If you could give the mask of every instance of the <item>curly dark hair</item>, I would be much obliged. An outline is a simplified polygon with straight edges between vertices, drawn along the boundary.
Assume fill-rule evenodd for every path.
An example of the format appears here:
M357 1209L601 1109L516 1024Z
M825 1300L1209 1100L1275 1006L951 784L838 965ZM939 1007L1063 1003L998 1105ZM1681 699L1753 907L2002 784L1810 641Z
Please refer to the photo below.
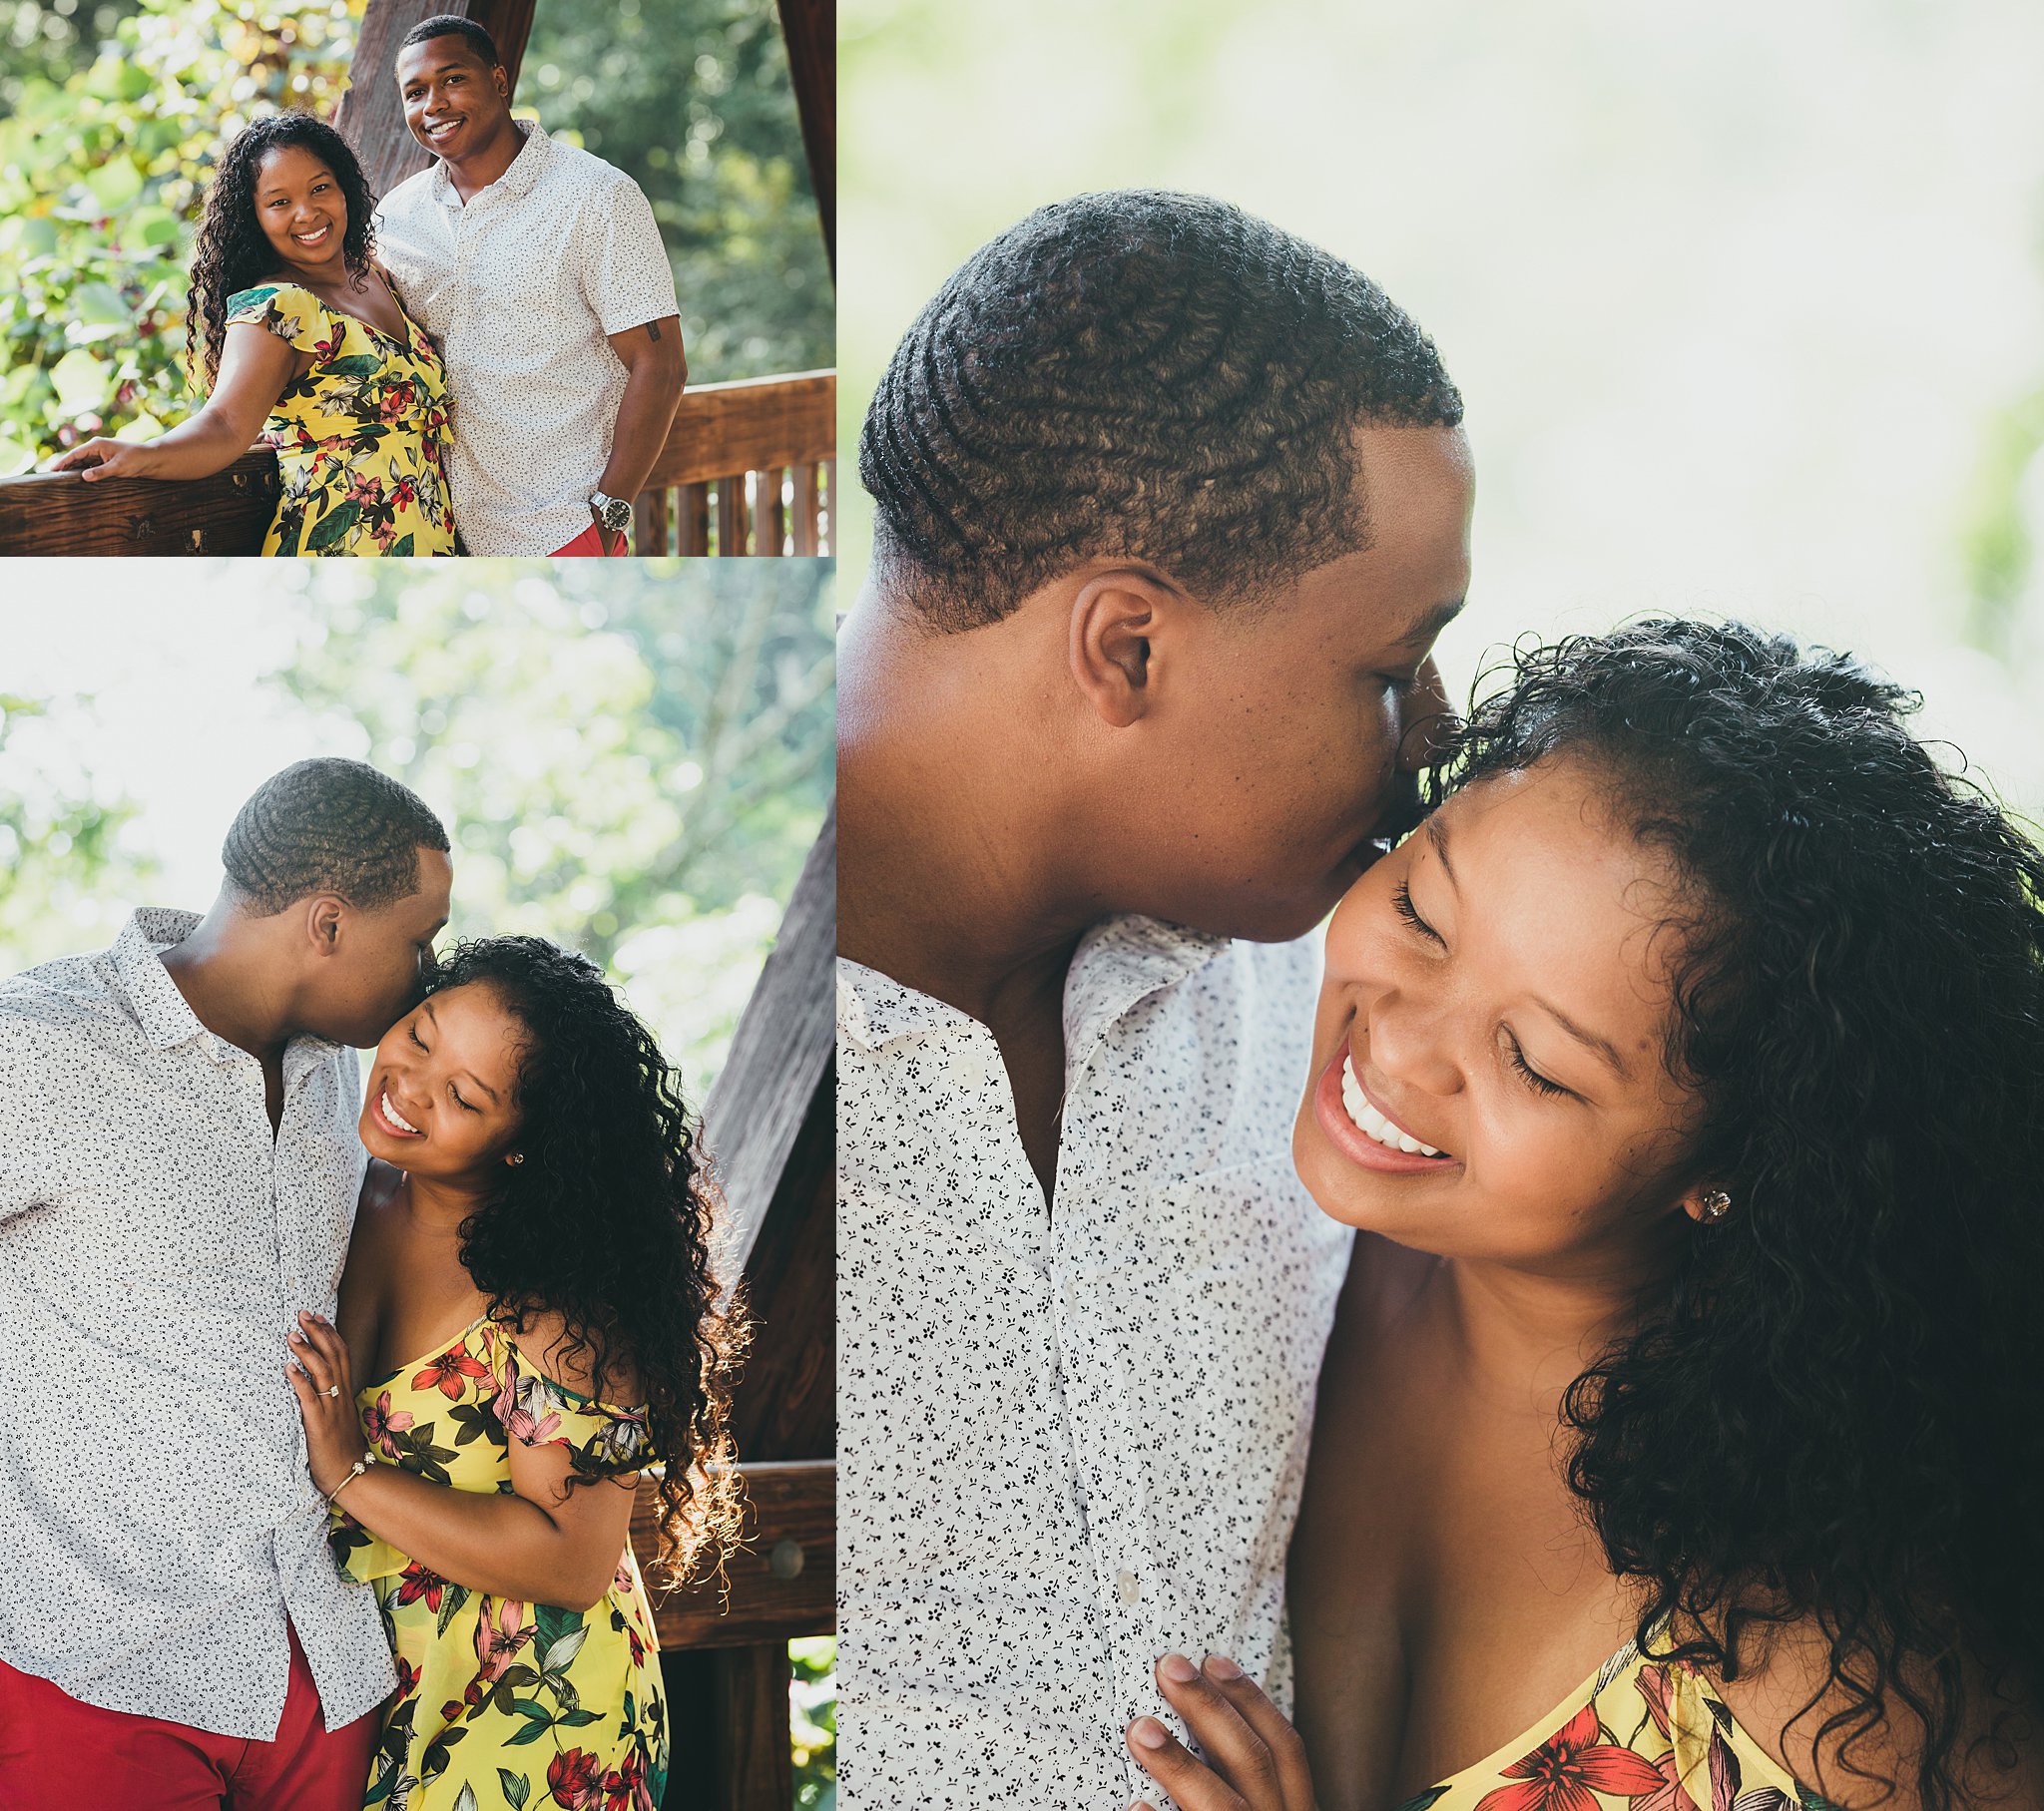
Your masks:
M1796 1719L1824 1704L1817 1751L1861 1779L1877 1777L1854 1750L1901 1706L1922 1726L1915 1785L1929 1811L1965 1803L1960 1777L1978 1749L2011 1766L2011 1706L2044 1675L2044 1575L2026 1561L2044 1524L2044 1400L2037 1388L2044 1253L2044 857L1983 790L1942 770L1901 719L1921 701L1844 657L1737 626L1654 620L1515 654L1507 687L1476 706L1427 776L1429 800L1553 755L1592 762L1618 820L1673 862L1683 940L1666 1064L1703 1105L1694 1173L1732 1195L1734 1211L1687 1238L1671 1289L1566 1392L1570 1476L1615 1574L1644 1587L1638 1637L1733 1678L1783 1624L1797 1621L1828 1641L1828 1679Z
M366 763L338 757L316 757L297 762L266 779L243 805L223 842L222 859L227 879L255 916L271 916L310 894L331 891L358 908L375 909L409 897L419 888L419 849L449 850L448 834L436 814L408 787Z
M728 1424L731 1387L744 1340L745 1316L735 1299L721 1307L709 1249L716 1198L675 1071L593 962L540 938L508 936L460 942L432 979L432 993L476 982L490 988L526 1034L515 1087L520 1164L500 1166L493 1194L460 1226L461 1260L495 1315L522 1331L537 1312L558 1312L566 1322L564 1352L587 1363L596 1395L616 1401L617 1377L634 1375L655 1453L662 1462L659 1566L677 1583L721 1559L735 1539L741 1500ZM604 1466L578 1453L568 1489L634 1466Z
M366 281L370 273L375 198L356 157L337 129L307 114L291 111L256 119L231 142L219 159L195 244L191 269L190 302L192 375L207 393L217 379L225 344L228 305L233 295L275 274L278 256L256 217L255 193L261 164L270 153L293 145L324 161L341 185L348 219L343 244L344 263L353 280Z
M961 630L999 621L1037 587L1093 557L1144 559L1218 601L1256 599L1364 543L1351 438L1356 425L1451 426L1463 408L1430 340L1362 272L1315 246L1218 200L1159 191L1091 194L1041 209L981 247L943 285L902 338L864 417L859 476L876 503L875 566L933 629Z

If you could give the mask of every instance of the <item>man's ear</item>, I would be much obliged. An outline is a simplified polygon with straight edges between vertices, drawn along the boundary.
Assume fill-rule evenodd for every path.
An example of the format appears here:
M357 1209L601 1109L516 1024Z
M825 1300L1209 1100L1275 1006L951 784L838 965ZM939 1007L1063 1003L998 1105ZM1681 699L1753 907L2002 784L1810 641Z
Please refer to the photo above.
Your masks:
M1113 728L1129 727L1145 714L1151 704L1154 661L1152 641L1174 608L1184 601L1167 585L1138 570L1118 568L1087 581L1071 603L1068 663L1073 679L1098 715Z
M304 907L307 932L317 955L336 954L339 934L347 909L345 902L335 895L323 894L312 897Z

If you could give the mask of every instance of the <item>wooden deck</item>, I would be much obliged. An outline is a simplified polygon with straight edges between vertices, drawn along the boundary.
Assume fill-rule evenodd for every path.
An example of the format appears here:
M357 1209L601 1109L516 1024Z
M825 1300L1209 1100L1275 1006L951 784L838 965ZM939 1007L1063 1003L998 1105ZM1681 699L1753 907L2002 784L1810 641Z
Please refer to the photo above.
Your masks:
M828 370L705 385L686 391L652 483L635 501L634 553L641 555L820 555L832 552L835 481L835 373ZM123 479L89 482L77 473L37 473L0 480L0 556L166 557L259 554L280 487L273 452L258 446L214 478L187 482Z

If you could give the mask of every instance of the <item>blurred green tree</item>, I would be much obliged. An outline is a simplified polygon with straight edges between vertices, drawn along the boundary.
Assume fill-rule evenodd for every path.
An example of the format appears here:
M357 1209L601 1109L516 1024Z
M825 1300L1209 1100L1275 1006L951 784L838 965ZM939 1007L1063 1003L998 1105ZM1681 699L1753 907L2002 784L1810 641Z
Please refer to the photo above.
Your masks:
M566 942L609 967L678 1061L699 1101L716 1074L819 824L834 772L834 672L824 563L789 561L734 564L637 562L604 568L487 566L420 574L387 570L292 574L307 591L297 652L275 682L318 717L359 726L365 757L414 786L445 815L456 837L455 935L523 931Z
M54 717L56 700L0 693L0 945L14 954L13 969L78 952L76 927L82 918L99 920L112 940L119 910L146 902L157 865L131 848L121 833L136 815L129 800L98 797L86 762L66 746Z

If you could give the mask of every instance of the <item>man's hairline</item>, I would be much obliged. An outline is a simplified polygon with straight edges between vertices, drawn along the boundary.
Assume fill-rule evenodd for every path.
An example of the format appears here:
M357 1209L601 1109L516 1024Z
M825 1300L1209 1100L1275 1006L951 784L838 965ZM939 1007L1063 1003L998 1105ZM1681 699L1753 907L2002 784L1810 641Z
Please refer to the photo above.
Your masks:
M333 897L351 911L368 914L388 912L422 896L424 892L423 857L429 853L443 855L452 864L451 843L444 847L421 840L413 844L413 873L411 889L376 905L364 905L336 887L316 887L295 895L272 910L260 911L256 895L245 888L230 874L224 874L222 889L239 915L257 920L274 919L311 900Z

